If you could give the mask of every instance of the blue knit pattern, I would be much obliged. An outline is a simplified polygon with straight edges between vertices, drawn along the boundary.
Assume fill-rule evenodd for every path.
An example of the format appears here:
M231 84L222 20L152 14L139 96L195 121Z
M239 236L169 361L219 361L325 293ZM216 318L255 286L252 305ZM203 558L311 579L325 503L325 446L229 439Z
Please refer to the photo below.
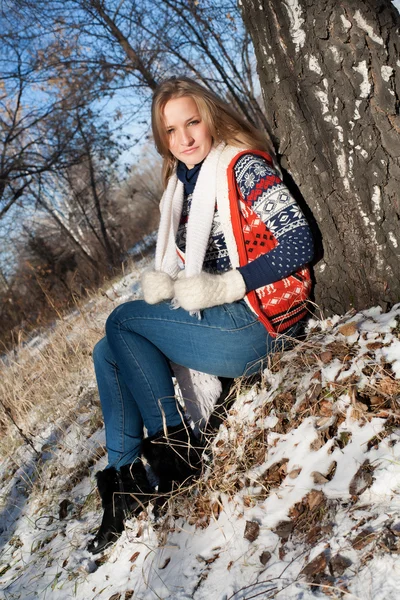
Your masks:
M278 241L278 245L267 253L259 257L247 265L238 269L245 280L247 292L282 279L290 275L311 261L313 257L313 240L310 228L302 212L274 167L262 157L250 153L240 156L234 168L235 177L245 204L250 207L260 218Z
M212 227L203 265L203 270L210 273L219 273L227 271L232 268L223 232L221 228L220 220L217 207L216 206L214 214ZM186 246L187 227L188 217L190 210L192 199L192 194L185 194L180 222L178 229L176 240L177 246L184 255Z
M238 268L245 280L247 292L287 277L312 260L313 254L313 241L311 231L301 210L280 178L279 173L262 157L250 153L240 156L234 168L234 174L245 204L255 212L273 234L278 242L276 247L245 266ZM217 205L216 205L212 228L203 266L204 271L214 273L226 272L232 268L220 222ZM186 246L187 222L193 195L185 190L182 212L176 240L179 249L184 255Z

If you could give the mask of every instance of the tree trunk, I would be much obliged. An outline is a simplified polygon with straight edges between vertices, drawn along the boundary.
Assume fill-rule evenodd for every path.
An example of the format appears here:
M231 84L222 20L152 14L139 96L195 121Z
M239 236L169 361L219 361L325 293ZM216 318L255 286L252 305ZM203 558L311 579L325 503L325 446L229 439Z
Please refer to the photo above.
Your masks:
M270 130L283 166L291 175L314 216L322 236L323 256L315 266L315 301L328 313L345 311L352 307L360 309L379 304L385 307L400 300L400 122L399 111L400 65L399 14L389 0L319 0L242 0L243 17L254 43Z

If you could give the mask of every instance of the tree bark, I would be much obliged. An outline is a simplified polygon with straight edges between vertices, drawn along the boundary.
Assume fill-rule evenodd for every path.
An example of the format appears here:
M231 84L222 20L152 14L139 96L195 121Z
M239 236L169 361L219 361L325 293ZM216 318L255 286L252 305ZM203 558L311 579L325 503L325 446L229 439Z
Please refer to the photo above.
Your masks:
M322 236L323 256L315 266L315 300L326 313L345 311L352 307L360 309L379 304L385 307L400 300L400 119L399 115L400 63L399 14L389 0L321 0L317 3L310 0L242 0L242 10L245 23L253 39L270 130L283 166L291 175L315 218Z

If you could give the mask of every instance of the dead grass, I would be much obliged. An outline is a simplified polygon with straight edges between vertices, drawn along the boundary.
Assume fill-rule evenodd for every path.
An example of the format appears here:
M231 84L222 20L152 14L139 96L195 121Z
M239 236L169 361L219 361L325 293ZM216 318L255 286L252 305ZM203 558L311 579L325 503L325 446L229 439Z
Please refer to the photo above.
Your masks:
M75 402L84 388L85 384L93 380L92 349L101 336L101 327L93 319L89 310L83 305L78 308L78 314L71 318L59 319L43 341L38 340L37 345L20 345L0 363L0 430L2 437L0 444L0 455L4 456L23 441L29 443L45 424L61 415L66 416L73 413L76 408Z
M211 520L217 520L222 508L222 496L232 499L240 491L246 489L244 504L249 506L268 497L270 493L278 488L287 475L297 477L296 473L287 474L286 459L273 465L255 481L249 481L247 474L267 460L270 432L285 435L300 425L305 418L314 418L317 437L309 451L316 451L333 439L332 450L335 446L342 448L350 442L351 435L338 429L345 420L348 409L341 408L340 397L349 395L351 418L363 424L376 417L386 418L389 425L380 435L370 441L371 446L377 445L399 425L400 381L395 378L390 366L381 362L374 354L383 346L379 342L368 345L368 357L369 383L359 387L360 376L353 374L346 378L321 385L321 368L332 361L340 361L342 366L336 378L348 368L350 362L359 352L359 344L349 344L346 339L326 343L326 333L313 331L303 341L294 341L294 351L276 353L270 356L268 367L270 373L288 372L288 376L268 402L256 408L254 420L248 423L236 420L237 411L234 406L219 416L225 433L215 442L212 435L208 437L207 453L211 458L206 476L196 483L180 488L169 502L169 517L183 516L189 523L202 528L207 527ZM304 536L309 531L310 541L327 535L329 531L324 526L324 516L328 517L333 508L323 502L311 507L307 496L303 502L293 508L292 519L298 535ZM233 401L251 389L255 391L268 390L271 386L262 378L256 383L243 378L236 381L227 399ZM332 479L337 465L333 462L327 472L314 474L316 484L321 484ZM256 425L269 415L275 415L278 419L275 428L265 429ZM298 387L306 372L311 374L310 385L305 393ZM358 488L353 495L354 502L361 492ZM334 328L346 327L339 322Z

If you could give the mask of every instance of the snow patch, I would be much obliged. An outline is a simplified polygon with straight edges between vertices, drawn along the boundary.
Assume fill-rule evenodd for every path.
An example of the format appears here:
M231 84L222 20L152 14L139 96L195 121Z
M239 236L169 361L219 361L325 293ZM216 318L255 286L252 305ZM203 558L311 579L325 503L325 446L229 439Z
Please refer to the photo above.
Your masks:
M304 46L306 37L306 32L301 28L305 21L302 15L302 10L298 0L285 0L284 3L287 10L290 22L290 27L291 35L296 47L296 52L298 52L300 48Z
M366 60L362 60L357 66L353 66L353 70L357 72L362 76L363 80L360 85L360 98L366 98L369 96L371 89L371 85L369 82L368 74L368 70Z
M382 38L375 34L372 27L369 25L362 15L359 10L357 10L354 15L354 19L359 27L365 32L367 33L371 40L383 46L384 44Z
M396 238L393 233L394 232L389 232L388 235L390 241L394 247L395 248L397 249L398 247L398 243Z
M383 80L387 82L389 82L390 78L392 75L394 71L395 70L391 67L386 65L383 65L381 68L381 75Z
M340 15L343 26L346 30L348 30L350 29L352 25L350 21L343 15Z
M342 59L340 54L336 46L330 46L329 49L331 52L336 63L340 63Z
M338 131L338 136L339 142L343 143L344 139L343 131L343 127L338 125L334 128Z
M345 152L342 146L335 141L335 148L337 155L337 162L339 173L342 179L343 184L346 191L350 191L350 182L348 176L348 172L346 156Z
M363 158L367 159L368 157L368 152L359 145L358 145L354 147L356 148L355 149L359 151L359 152L363 157Z
M315 93L316 97L320 100L322 107L322 114L324 115L328 113L329 111L329 105L328 94L322 90L316 90Z
M359 110L360 104L361 104L361 100L356 100L355 103L355 108L353 118L355 120L359 120L361 117Z
M373 206L373 212L376 214L380 214L381 210L381 191L379 186L375 185L374 187L373 185L373 192L371 200L372 200Z
M316 57L312 55L310 55L309 58L309 69L314 72L315 72L320 75L324 74L323 73L318 61Z

